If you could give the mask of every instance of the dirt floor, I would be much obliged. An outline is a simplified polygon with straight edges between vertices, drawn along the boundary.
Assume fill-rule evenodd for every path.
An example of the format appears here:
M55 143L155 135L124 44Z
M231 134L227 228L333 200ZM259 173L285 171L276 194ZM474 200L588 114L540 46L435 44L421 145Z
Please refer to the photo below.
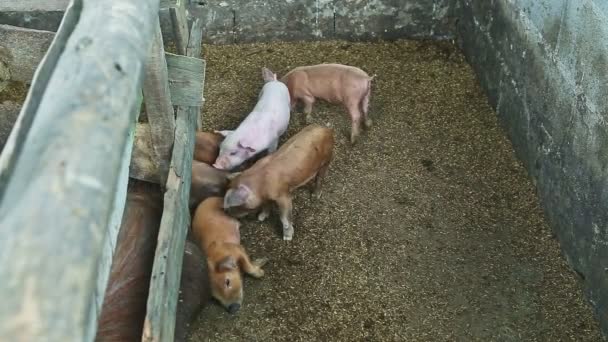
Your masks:
M281 75L295 66L329 62L350 63L375 75L370 112L375 124L354 148L348 143L349 119L342 108L319 103L314 108L315 121L335 127L337 137L336 154L319 201L310 201L307 189L297 191L294 205L295 233L293 242L283 242L276 212L267 223L260 224L253 217L243 220L242 240L252 257L270 257L263 280L246 279L244 307L233 317L216 304L207 305L194 325L191 341L600 341L599 329L584 298L578 280L560 255L559 247L540 210L534 188L512 150L470 68L459 53L446 44L402 41L370 44L340 42L204 46L207 65L204 117L205 129L233 129L253 107L262 84L260 68L265 65ZM293 112L289 130L283 141L304 127L304 114Z

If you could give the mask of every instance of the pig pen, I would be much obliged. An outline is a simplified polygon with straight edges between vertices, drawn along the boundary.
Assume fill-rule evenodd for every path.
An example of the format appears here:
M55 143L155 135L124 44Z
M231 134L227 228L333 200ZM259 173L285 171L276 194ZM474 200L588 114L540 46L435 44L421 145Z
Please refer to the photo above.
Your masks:
M313 110L314 121L334 127L336 136L335 156L318 201L311 201L307 189L297 190L294 199L294 240L283 242L276 210L267 222L259 223L253 216L242 220L241 239L252 258L270 257L262 280L246 277L244 306L234 317L216 304L207 305L192 326L190 341L555 341L600 341L600 331L576 276L561 256L559 245L544 218L534 187L514 152L472 70L459 51L448 42L400 41L383 43L357 43L341 41L212 45L203 47L207 68L203 130L230 129L236 126L253 107L262 85L260 68L265 65L281 76L295 66L331 62L355 65L376 76L372 90L370 114L375 123L352 148L349 142L350 120L343 108L317 101ZM293 115L282 143L306 125L300 108Z

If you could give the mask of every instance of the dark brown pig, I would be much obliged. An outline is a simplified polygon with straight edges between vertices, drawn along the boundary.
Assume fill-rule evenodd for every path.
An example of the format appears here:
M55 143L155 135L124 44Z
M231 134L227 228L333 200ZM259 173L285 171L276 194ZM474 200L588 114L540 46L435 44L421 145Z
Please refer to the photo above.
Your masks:
M333 156L334 140L333 129L314 124L306 127L296 135L292 137L275 152L260 160L250 168L234 175L224 199L224 207L227 212L236 216L241 216L262 207L258 219L262 221L268 218L271 202L277 203L283 228L283 240L292 240L294 231L292 220L292 203L291 192L314 179L313 194L318 198L320 194L320 188L322 180L326 174Z
M225 308L234 315L240 308L243 300L243 288L241 270L257 279L264 275L262 267L268 259L259 259L251 262L245 250L240 244L240 225L239 221L227 215L222 208L223 202L222 197L209 197L197 206L192 223L192 235L203 251L207 259L207 267L212 296Z
M180 289L176 311L175 342L185 342L187 337L190 325L202 308L211 298L206 268L206 260L200 249L194 242L186 241L183 260L180 284Z
M303 66L295 68L282 77L280 81L287 85L290 94L291 106L293 111L298 100L304 102L307 123L312 123L312 107L316 99L322 99L333 104L342 104L347 110L352 120L351 143L354 144L361 131L361 120L363 120L366 127L371 127L372 121L368 115L368 110L371 92L371 82L375 76L370 77L367 73L356 67L339 64L321 64L310 66Z
M193 159L211 165L214 163L219 153L219 148L221 143L224 139L224 136L220 134L211 132L196 132Z
M131 179L129 185L125 209L112 262L111 270L99 320L96 341L141 341L146 310L149 285L156 246L162 211L162 192L157 185Z
M162 211L162 193L158 185L130 179L127 198L107 287L98 324L96 341L141 341L147 305L149 287ZM175 341L184 341L189 324L209 298L209 287L204 267L205 259L196 245L188 241L185 246L178 302L176 312Z
M192 174L189 204L190 210L192 211L205 199L212 196L224 196L228 183L227 177L230 172L223 170L219 170L203 162L193 160L192 165Z

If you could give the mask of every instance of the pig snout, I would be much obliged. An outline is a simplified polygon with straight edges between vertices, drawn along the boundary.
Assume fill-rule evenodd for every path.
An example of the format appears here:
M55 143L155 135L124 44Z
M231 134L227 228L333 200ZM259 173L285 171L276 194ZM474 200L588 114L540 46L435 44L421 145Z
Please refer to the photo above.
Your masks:
M214 168L221 170L225 170L229 169L229 162L227 159L227 158L221 156L219 157L218 157L213 165Z
M228 312L231 314L236 314L239 310L241 306L240 304L236 303L231 303L227 308Z

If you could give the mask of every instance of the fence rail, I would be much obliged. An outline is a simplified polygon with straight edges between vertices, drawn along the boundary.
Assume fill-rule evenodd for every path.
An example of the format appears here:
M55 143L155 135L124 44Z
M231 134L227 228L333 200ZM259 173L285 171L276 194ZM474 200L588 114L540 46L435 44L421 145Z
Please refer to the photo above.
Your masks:
M149 332L142 337L156 341L172 340L184 240L189 223L187 207L194 135L202 103L203 61L183 56L171 56L171 64L180 70L179 75L193 91L175 89L181 99L174 117L168 73L159 25L160 0L71 0L49 48L37 67L23 108L0 158L0 249L0 296L4 301L0 308L0 341L93 341L125 199L130 166L135 159L135 137L152 140L156 167L161 184L167 178L163 218L154 269L168 269L152 283L148 302ZM200 23L195 23L190 35L182 1L163 1L170 11L160 11L161 17L169 13L178 51L198 58L202 31ZM142 88L146 105L156 100L157 109L149 112L151 134L136 135L136 120L140 111ZM0 6L0 11L30 11L41 2L8 0ZM68 1L56 0L48 10L55 11ZM170 132L175 133L159 141L159 132Z

